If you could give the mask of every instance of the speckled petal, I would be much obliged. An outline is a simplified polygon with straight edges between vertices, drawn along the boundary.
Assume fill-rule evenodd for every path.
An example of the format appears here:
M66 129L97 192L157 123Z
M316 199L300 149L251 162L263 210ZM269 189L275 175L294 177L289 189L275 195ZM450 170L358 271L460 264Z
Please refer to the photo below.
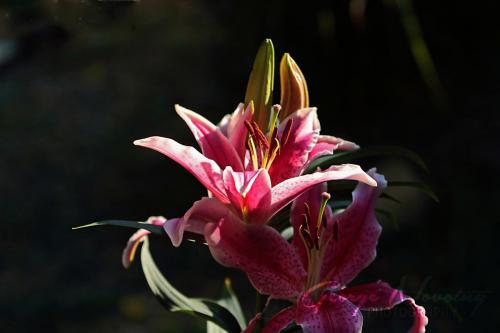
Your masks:
M222 265L243 270L247 275L252 284L260 293L273 296L275 298L288 299L298 295L303 288L306 276L306 272L300 260L293 247L274 229L265 225L253 225L244 223L229 216L216 223L208 224L205 230L205 237L214 258Z
M363 324L363 318L360 309L344 297L331 293L326 293L320 296L318 301L314 302L306 292L299 300L295 317L297 322L303 329L303 333L361 333Z
M388 310L401 303L407 301L410 305L414 313L414 322L408 333L424 333L428 320L425 314L425 310L422 306L418 306L412 298L404 294L399 290L391 288L389 284L379 281L378 282L356 286L341 290L338 294L348 299L354 304L363 310L370 311L375 311Z
M200 115L192 111L175 104L175 108L180 117L184 120L192 132L200 146L203 153L206 157L215 161L222 169L228 166L232 166L235 171L243 171L243 164L235 149L231 143L215 125Z
M281 138L283 132L287 125L287 122L292 122L290 133L286 142L283 138L279 141L281 145L279 153L269 170L273 185L279 184L286 179L300 175L307 160L309 154L315 145L318 138L320 129L317 115L316 108L305 108L297 111L288 116L280 125L278 129L278 138Z
M273 187L272 192L271 215L273 215L289 203L299 195L316 185L323 182L336 180L347 179L360 181L372 186L376 186L377 183L357 165L349 164L343 164L345 165L332 166L324 171L288 179Z
M267 222L267 217L270 209L271 199L271 182L267 170L261 169L254 171L238 172L234 172L231 167L227 167L222 174L227 195L231 203L242 219L249 223L256 224L263 224Z
M246 150L246 143L248 131L245 125L245 121L251 121L253 117L253 110L249 105L245 110L243 102L241 103L234 112L231 117L228 123L227 128L227 136L232 144L241 160L244 161Z
M316 158L320 156L331 154L336 150L349 151L359 149L358 145L352 142L337 137L325 135L320 135L315 145L311 151L308 157L308 161L314 160Z
M205 226L208 222L217 222L223 217L227 215L230 210L228 206L221 203L218 199L205 197L200 200L195 202L191 208L186 212L182 218L168 220L163 226L173 245L177 247L182 243L184 231L188 231L192 233L203 235Z
M134 141L135 145L146 147L157 151L165 155L180 164L190 172L216 197L223 202L229 202L225 193L222 178L222 171L215 161L209 159L192 147L180 144L171 139L160 137L152 137Z
M381 227L376 219L374 208L375 202L379 195L386 186L386 179L381 175L376 173L374 168L367 173L377 181L378 187L371 187L361 183L356 188L353 193L353 202L347 209L333 217L333 221L328 221L326 237L332 234L335 222L337 225L337 241L332 237L328 243L323 260L321 272L321 280L329 280L339 285L345 285L348 283L373 261L376 256L376 247L379 236L381 232Z

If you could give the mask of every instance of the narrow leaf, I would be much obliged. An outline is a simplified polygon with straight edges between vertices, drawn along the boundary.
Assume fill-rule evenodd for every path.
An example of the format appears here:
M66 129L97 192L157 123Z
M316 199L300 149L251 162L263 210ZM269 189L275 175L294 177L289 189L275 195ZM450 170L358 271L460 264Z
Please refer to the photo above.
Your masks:
M423 192L436 202L439 203L439 199L438 197L432 188L427 184L422 182L410 181L389 181L388 183L388 187L412 187L422 191Z
M149 242L148 237L145 237L141 251L141 261L144 274L148 284L154 295L165 308L170 311L175 311L187 313L213 322L229 333L240 333L241 329L235 317L226 309L215 302L208 300L204 300L189 298L173 287L158 269L151 255L149 248Z
M405 148L392 146L381 146L375 147L361 148L357 150L348 151L335 153L331 155L322 156L313 161L307 169L305 173L310 173L316 170L317 167L324 168L336 164L348 163L361 158L372 157L397 157L407 159L415 163L426 172L428 172L428 168L420 156L411 150Z
M220 305L230 311L232 315L236 318L241 328L246 326L246 320L243 313L241 306L237 297L232 288L231 281L229 278L226 278L224 282L224 287L222 297L216 302ZM207 324L207 333L224 333L228 331L226 331L214 323L209 321Z
M107 220L103 221L100 221L85 225L74 227L71 229L74 230L92 227L109 225L125 227L137 229L144 229L149 231L154 234L165 235L165 232L162 226L155 225L143 222L132 221L122 220Z

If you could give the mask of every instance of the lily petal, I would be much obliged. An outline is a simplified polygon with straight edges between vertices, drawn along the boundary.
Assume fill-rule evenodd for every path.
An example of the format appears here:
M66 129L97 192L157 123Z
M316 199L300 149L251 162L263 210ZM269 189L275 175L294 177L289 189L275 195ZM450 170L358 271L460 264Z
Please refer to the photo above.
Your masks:
M229 165L238 171L243 171L243 166L242 161L231 143L214 124L200 115L192 111L175 104L176 111L179 115L186 123L192 132L200 146L203 153L206 157L213 160L222 168L224 168Z
M256 224L262 224L266 223L271 203L271 181L266 169L260 169L256 171L238 172L234 172L231 167L227 167L223 173L223 177L227 195L232 204L239 209L240 217L249 223Z
M285 328L294 321L295 317L295 313L296 311L295 306L291 306L282 310L276 314L267 322L265 326L260 333L278 333Z
M151 232L144 229L140 229L134 233L129 239L125 248L122 253L122 264L125 268L129 268L135 257L135 255L138 245L143 241L144 237L150 234ZM153 216L148 218L147 223L155 225L163 225L166 221L165 217L159 216Z
M317 142L320 130L317 115L316 108L306 108L297 111L291 114L279 125L278 132L278 136L281 144L279 154L275 159L269 170L270 175L274 185L279 183L289 178L298 176L303 169L309 154ZM287 140L282 137L285 129L290 121L291 126Z
M232 115L228 124L227 129L227 136L239 156L241 161L244 161L246 150L246 145L247 135L248 131L245 125L245 121L251 121L253 117L253 109L251 104L245 109L243 103L240 103L237 108Z
M228 215L217 223L206 224L205 237L214 258L222 265L243 270L247 275L253 286L262 294L273 295L273 297L287 299L297 296L303 290L306 272L300 260L293 247L274 229L265 225L256 225L246 224Z
M365 183L371 186L376 186L378 183L362 170L358 165L347 164L336 166L332 166L324 171L288 179L280 183L272 188L272 200L270 214L272 216L281 209L298 196L312 187L320 183L328 181L344 179L355 180Z
M399 290L391 288L389 284L381 281L377 281L379 282L355 286L342 290L337 293L348 299L354 304L363 310L374 311L388 310L401 303L407 301L410 305L414 313L414 321L409 333L421 333L425 332L425 327L428 323L428 319L425 314L425 310L422 306L418 306L412 298L404 294Z
M228 214L229 208L218 200L214 198L205 197L200 200L195 202L192 207L188 210L182 218L168 220L163 226L173 245L177 247L182 243L184 231L188 231L197 234L203 235L205 226L208 222L217 222L221 218Z
M223 202L230 202L225 194L222 178L222 170L213 160L209 159L192 147L180 144L171 139L156 136L148 138L134 141L135 145L146 147L157 151L165 155L180 164L191 173L216 197Z
M251 319L246 328L246 329L243 330L242 333L252 333L256 325L262 318L262 314L263 313L259 312Z
M371 187L364 184L358 184L352 195L354 200L351 205L341 213L335 215L327 224L327 231L330 236L333 232L334 224L337 224L337 240L331 238L328 244L324 255L321 272L321 279L326 280L333 281L337 284L344 285L348 284L355 276L372 262L376 256L376 245L381 232L381 227L376 219L374 208L375 202L387 183L383 175L377 174L375 169L372 169L367 173L376 180L378 187Z
M363 318L361 312L357 306L352 303L345 297L331 293L324 293L317 302L314 302L307 292L298 301L296 315L296 323L302 326L304 333L360 333L363 325Z
M325 155L333 154L335 150L348 151L359 149L359 146L353 142L348 141L337 137L324 135L320 135L315 145L311 151L308 157L308 161L311 161L318 157Z

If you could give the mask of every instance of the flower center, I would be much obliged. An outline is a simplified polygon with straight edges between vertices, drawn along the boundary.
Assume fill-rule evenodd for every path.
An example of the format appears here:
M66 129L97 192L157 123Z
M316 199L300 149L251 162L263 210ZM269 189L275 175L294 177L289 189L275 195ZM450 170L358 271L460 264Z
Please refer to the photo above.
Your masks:
M245 125L248 131L247 147L249 151L253 170L261 168L269 169L280 150L288 141L292 123L292 118L288 121L279 139L278 138L278 131L277 126L278 118L281 108L279 105L273 106L273 116L272 116L267 137L255 121L250 122L245 120Z
M324 214L328 201L331 197L329 193L323 192L321 195L321 202L316 221L312 216L309 204L305 203L304 208L303 221L299 228L299 234L306 250L308 263L308 274L306 288L308 289L314 286L320 282L321 267L327 243L333 237L336 241L338 232L336 224L333 225L333 233L327 240L325 237L325 231L327 227Z

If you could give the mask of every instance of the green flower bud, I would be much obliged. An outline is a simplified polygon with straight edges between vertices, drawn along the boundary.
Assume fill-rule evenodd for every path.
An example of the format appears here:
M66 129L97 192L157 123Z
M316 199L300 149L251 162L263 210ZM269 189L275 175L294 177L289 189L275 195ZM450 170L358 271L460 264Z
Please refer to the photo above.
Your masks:
M280 115L280 119L284 118L288 115L298 110L309 106L309 97L307 85L303 74L296 63L288 53L285 53L282 58L280 66L281 102L282 110Z
M266 130L268 126L270 113L272 104L272 96L274 85L274 49L272 41L270 39L266 39L261 45L257 53L249 79L247 86L245 98L245 104L248 105L252 100L254 104L254 120L256 121L260 128Z

